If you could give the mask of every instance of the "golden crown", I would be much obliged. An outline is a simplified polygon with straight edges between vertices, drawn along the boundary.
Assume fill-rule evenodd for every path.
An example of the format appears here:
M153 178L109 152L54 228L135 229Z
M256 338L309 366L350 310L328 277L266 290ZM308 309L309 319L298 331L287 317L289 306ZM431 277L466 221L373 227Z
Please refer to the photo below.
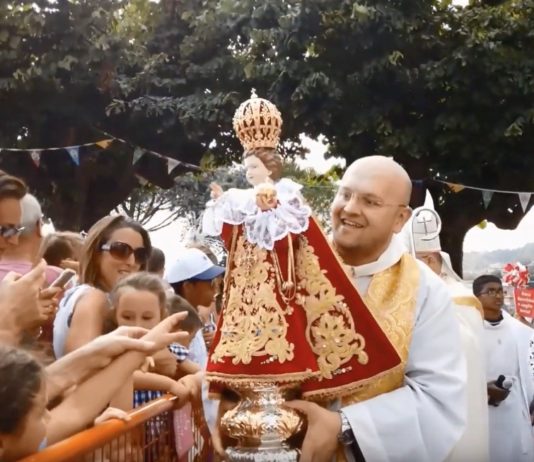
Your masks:
M280 138L282 123L281 115L276 106L267 100L257 97L254 90L250 99L242 103L235 113L233 120L233 127L245 151L257 148L276 148L279 142Z

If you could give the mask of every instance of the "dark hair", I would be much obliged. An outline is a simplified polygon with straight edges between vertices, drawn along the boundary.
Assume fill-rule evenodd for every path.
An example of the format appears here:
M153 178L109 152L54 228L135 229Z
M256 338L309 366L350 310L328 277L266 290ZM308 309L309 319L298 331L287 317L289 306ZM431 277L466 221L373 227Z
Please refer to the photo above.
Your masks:
M2 171L0 171L0 200L5 199L12 199L10 198L21 200L28 192L26 184L22 180L17 177L9 175Z
M256 148L244 152L244 158L248 157L253 156L257 157L271 173L270 178L271 180L276 181L280 179L282 175L283 167L283 163L282 158L275 149L271 148Z
M186 311L188 315L184 320L180 322L180 328L191 334L203 327L203 323L196 309L184 298L178 295L174 295L169 297L167 301L167 310L170 315Z
M101 289L99 282L100 274L98 262L98 256L101 254L100 247L108 241L115 230L126 228L130 228L137 232L141 235L145 249L149 255L152 249L150 238L146 230L137 222L123 215L118 215L114 216L106 216L93 225L89 231L84 243L81 253L80 260L80 284L87 284ZM143 271L147 268L146 263L139 268Z
M72 232L56 232L46 236L43 240L40 250L40 256L50 265L59 267L62 261L66 259L71 259L78 260L80 256L80 250L84 241L80 234Z
M482 275L478 277L473 281L473 292L475 296L479 296L482 291L484 287L487 283L497 283L501 285L502 285L502 282L500 278L496 276L492 275Z
M32 408L33 400L40 390L43 380L43 369L37 360L27 353L22 350L12 347L4 345L0 345L0 375L2 382L0 389L0 433L8 434L16 431L22 423Z
M147 265L147 271L152 273L156 273L163 270L165 266L165 256L162 250L153 246Z

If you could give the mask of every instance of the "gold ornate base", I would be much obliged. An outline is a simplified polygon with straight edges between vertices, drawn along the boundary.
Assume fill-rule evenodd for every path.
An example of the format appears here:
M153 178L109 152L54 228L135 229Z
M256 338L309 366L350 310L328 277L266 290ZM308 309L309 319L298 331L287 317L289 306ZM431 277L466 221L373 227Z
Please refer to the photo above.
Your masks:
M241 399L236 407L224 415L221 421L221 430L229 437L238 441L237 447L227 448L227 454L231 462L266 462L271 461L294 462L298 460L299 450L289 447L287 440L294 435L302 428L303 422L301 416L294 410L282 406L291 390L283 389L273 384L262 384L260 385L235 387L235 391L239 394Z

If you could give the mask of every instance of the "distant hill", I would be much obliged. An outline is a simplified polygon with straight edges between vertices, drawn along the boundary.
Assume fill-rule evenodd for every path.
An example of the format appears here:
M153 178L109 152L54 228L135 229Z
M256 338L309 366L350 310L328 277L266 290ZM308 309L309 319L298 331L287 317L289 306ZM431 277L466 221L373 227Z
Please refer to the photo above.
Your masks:
M464 253L463 265L464 275L464 279L470 280L484 273L499 273L500 269L507 263L519 261L529 267L530 274L534 277L534 243L530 243L520 248L514 249L502 249L489 252L468 252Z

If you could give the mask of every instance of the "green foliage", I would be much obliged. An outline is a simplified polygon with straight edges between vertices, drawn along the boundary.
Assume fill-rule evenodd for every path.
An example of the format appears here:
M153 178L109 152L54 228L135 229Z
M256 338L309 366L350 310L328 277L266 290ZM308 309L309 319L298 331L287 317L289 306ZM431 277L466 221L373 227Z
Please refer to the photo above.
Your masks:
M531 190L534 183L532 147L534 143L534 55L534 0L474 2L462 9L445 0L272 0L266 3L253 0L118 1L114 0L8 0L0 5L0 145L18 147L71 145L96 140L101 129L149 149L196 164L209 155L213 165L226 165L240 157L241 149L231 130L231 118L238 104L248 97L252 88L275 103L283 114L284 153L289 158L299 153L299 135L325 136L330 154L351 160L376 152L397 158L415 179L438 175L456 182L498 189ZM143 159L133 168L129 163L129 152L115 147L108 154L83 161L79 169L69 164L68 156L52 156L38 172L26 156L0 155L0 165L25 177L40 196L49 198L49 215L65 222L76 216L76 226L85 226L123 201L136 183L133 174L139 171L153 183L169 188L173 184L161 162ZM439 209L447 229L452 247L460 245L464 230L486 218L503 227L514 227L523 214L516 197L495 198L486 212L479 198L464 192L453 195L436 190L441 199ZM330 197L309 192L322 190L317 187L303 192L323 210ZM206 186L208 180L188 175L185 180ZM459 208L464 218L457 218Z

